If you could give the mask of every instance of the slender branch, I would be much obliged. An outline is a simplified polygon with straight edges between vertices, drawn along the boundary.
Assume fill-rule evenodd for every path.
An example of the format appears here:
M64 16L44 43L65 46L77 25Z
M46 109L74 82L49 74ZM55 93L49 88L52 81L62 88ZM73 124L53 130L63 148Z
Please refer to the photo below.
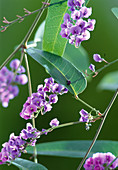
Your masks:
M42 6L41 8L29 13L24 15L25 16L21 16L14 20L10 22L6 25L4 26L0 26L3 28L0 28L0 31L5 30L7 29L5 28L7 28L11 25L19 21L21 21L28 16L36 13L49 7L56 5L61 4L67 1L68 0L65 0L61 1L54 3L48 5L48 2L46 7L45 5L44 7ZM44 3L45 4L46 6L46 3Z
M25 58L26 66L28 77L28 84L29 92L29 96L33 95L32 94L32 92L31 79L29 67L27 56L25 53ZM34 162L37 163L38 163L37 157L37 153L36 146L32 147L34 148ZM34 129L35 127L35 119L33 114L32 122Z
M28 78L28 83L29 93L30 98L32 94L32 92L31 79L29 67L27 56L27 54L25 54L25 60L27 72Z
M85 105L93 111L98 112L100 112L94 108L81 99L77 96L74 98L79 101Z
M117 62L118 62L118 59L115 60L109 63L101 68L95 71L99 73L100 72L104 69Z
M42 7L39 12L34 21L27 34L24 39L24 42L27 42L31 35L34 30L34 29L36 26L38 22L44 11L45 7L46 7L49 0L47 0L44 2L46 3L42 5Z
M46 132L51 132L53 130L64 127L73 125L83 123L79 121L75 122L72 122L66 123L56 126L52 127L48 129L43 132L40 133L40 135L42 135Z
M109 104L104 113L104 116L100 124L98 129L92 142L87 152L81 162L77 169L78 170L80 170L82 166L90 152L96 141L99 135L104 123L108 113L114 102L118 94L118 89L117 89Z

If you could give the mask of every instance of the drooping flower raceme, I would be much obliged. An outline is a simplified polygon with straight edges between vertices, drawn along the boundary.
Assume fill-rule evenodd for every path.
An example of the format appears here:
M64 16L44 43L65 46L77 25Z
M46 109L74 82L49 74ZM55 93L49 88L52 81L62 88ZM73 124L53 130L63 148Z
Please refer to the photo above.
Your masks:
M40 137L40 133L35 127L34 129L30 123L27 123L26 127L27 128L22 130L19 136L15 136L14 133L11 134L8 142L6 142L2 145L3 147L0 153L0 164L3 164L7 162L7 161L11 161L18 157L20 157L22 152L26 152L25 148L27 147L25 146L31 145L29 146L34 146L36 142L36 140Z
M10 71L7 67L3 67L0 71L0 102L1 102L3 107L8 107L9 100L12 99L18 95L19 91L19 89L17 85L23 85L27 83L28 79L26 75L24 74L25 72L25 68L22 66L21 65L18 70L18 67L20 63L21 62L17 59L15 59L10 62L10 66L11 70ZM17 69L17 73L15 73L16 71Z
M112 153L108 152L106 153L97 153L93 154L93 156L88 158L85 163L84 166L85 170L105 170L105 166L106 167L116 158ZM118 167L118 158L117 158L110 167L109 169L116 169L114 168Z
M88 19L88 22L87 19L92 13L92 8L86 8L88 7L84 6L85 0L68 0L68 7L71 9L69 9L71 12L71 17L67 12L64 16L64 21L62 25L61 23L61 30L60 35L64 38L68 39L70 44L74 44L77 48L81 43L81 42L89 39L90 37L90 32L88 31L93 31L96 21L93 19Z
M24 105L23 104L23 108L20 114L21 117L27 120L28 119L32 119L32 118L34 114L33 115L34 112L37 116L38 115L40 111L42 113L40 114L45 114L45 113L50 111L52 108L52 104L57 103L58 99L58 95L60 94L61 95L68 92L68 91L63 85L56 83L54 83L54 79L52 77L48 78L47 78L43 81L45 82L44 86L41 84L42 85L38 85L37 92L32 94L32 96L28 98Z

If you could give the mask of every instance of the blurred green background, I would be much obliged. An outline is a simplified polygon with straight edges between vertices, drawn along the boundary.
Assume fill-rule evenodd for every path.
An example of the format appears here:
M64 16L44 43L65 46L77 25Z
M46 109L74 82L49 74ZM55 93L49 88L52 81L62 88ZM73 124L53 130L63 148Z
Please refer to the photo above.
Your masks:
M118 21L111 11L111 7L118 7L118 0L95 0L93 1L91 0L88 6L93 7L93 13L91 17L96 19L97 21L95 30L91 34L91 39L87 41L82 43L82 44L87 51L89 55L90 62L94 63L91 56L95 53L99 53L103 58L105 54L105 59L110 62L118 58ZM27 99L28 95L27 85L20 87L20 93L15 99L11 101L8 108L3 108L0 104L0 149L3 142L8 141L9 136L13 131L17 136L21 130L21 129L25 128L26 121L22 119L19 115L23 104ZM69 93L59 97L59 102L53 106L52 111L43 116L39 116L36 121L37 127L38 129L47 128L49 127L49 123L51 119L57 117L60 121L62 123L73 121L77 121L79 118L79 112L82 108L90 110L74 99L74 97ZM10 27L4 32L0 34L0 65L7 58L14 49L14 47L20 43L26 34L36 15L37 14L27 17L23 22L14 24ZM115 92L107 91L101 91L96 88L98 84L105 74L112 71L118 70L118 63L116 63L111 66L103 71L97 76L89 82L87 89L79 96L84 100L94 107L102 112L104 112L112 97ZM42 136L38 142L44 142L60 140L92 140L95 134L100 122L94 123L89 131L85 131L85 125L77 125L56 130L46 136ZM23 8L25 8L31 11L35 10L40 8L42 4L40 0L9 0L0 0L0 25L3 25L2 21L4 16L10 21L15 19L17 15L24 15ZM118 140L117 129L118 131L118 126L117 122L118 118L118 97L117 99L109 113L109 114L101 132L98 139L105 140ZM39 156L39 162L44 165L50 170L72 170L77 169L80 159L62 158L57 157ZM29 62L31 71L31 75L33 91L35 92L38 84L41 84L46 77L49 77L45 71L45 69L29 57ZM35 30L30 39L33 40L34 35L40 23L44 20L46 15L46 11L45 11ZM0 167L0 169L3 170L9 169L14 170L18 168L12 166L8 167L5 165ZM13 58L20 58L20 53L17 53ZM99 68L104 65L96 63L96 67Z

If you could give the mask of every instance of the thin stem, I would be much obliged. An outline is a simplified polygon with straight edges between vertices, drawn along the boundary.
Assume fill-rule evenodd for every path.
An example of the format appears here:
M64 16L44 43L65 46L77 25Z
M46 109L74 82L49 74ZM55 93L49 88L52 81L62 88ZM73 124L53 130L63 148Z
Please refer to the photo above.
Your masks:
M27 68L28 81L29 95L30 97L32 94L32 92L31 79L29 67L27 56L27 54L25 54L26 70ZM34 162L37 163L38 163L37 157L37 153L36 146L34 146ZM32 124L33 124L33 128L35 128L35 118L33 113Z
M40 135L42 135L46 132L51 132L53 130L64 127L73 125L83 123L79 121L75 122L72 122L66 123L56 126L52 127L48 129L43 132L40 133Z
M98 129L92 142L87 152L81 162L77 169L78 170L80 170L82 166L90 152L98 137L102 128L108 113L114 102L118 94L118 89L117 89L109 104L104 113L104 116L100 124Z
M27 42L29 39L31 35L34 30L34 29L36 26L38 22L44 11L44 10L47 5L45 4L43 4L41 9L40 10L33 23L29 30L24 39L24 42ZM48 3L49 0L45 0L45 3Z
M99 73L100 72L104 69L117 62L118 62L118 59L115 60L109 63L101 68L95 71Z
M49 5L47 3L47 6L41 7L41 8L34 11L28 14L25 14L25 15L18 18L8 23L7 25L1 27L3 28L0 28L0 31L5 29L6 28L18 21L20 21L27 17L28 16L38 12L41 10L42 10L55 5L61 4L67 1L68 0L64 0L62 1L58 1L60 2L53 3Z
M92 111L99 112L99 111L94 108L81 99L77 96L74 98L77 98L75 99L79 101L91 109Z
M26 66L28 77L28 83L29 93L30 98L32 94L32 92L31 79L29 67L27 56L27 54L25 54L25 60Z

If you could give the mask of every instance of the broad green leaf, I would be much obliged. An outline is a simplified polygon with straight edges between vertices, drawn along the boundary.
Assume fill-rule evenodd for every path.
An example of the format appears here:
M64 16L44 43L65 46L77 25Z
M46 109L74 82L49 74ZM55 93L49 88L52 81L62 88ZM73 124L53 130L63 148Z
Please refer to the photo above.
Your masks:
M28 50L27 48L27 53L39 63L44 67L46 68L46 69L53 78L59 83L63 85L68 88L68 89L72 94L77 95L83 91L86 87L86 80L83 74L77 69L71 63L65 59L59 56L55 55L51 53L45 52L38 49L33 48L29 48ZM71 83L70 85L67 85L67 82L68 80L72 82Z
M61 29L61 25L63 21L63 17L65 13L66 13L68 9L67 5L67 1L64 2L64 3L57 5L55 5L51 7L49 7L47 16L46 21L44 34L43 41L43 50L53 53L57 55L62 56L66 45L67 40L66 39L61 37L60 33ZM59 0L51 0L51 3L55 3L60 1Z
M13 162L9 162L12 164L16 166L21 170L47 170L47 168L40 164L32 162L32 161L27 160L19 158L16 158Z
M111 10L118 20L118 8L116 7L114 8L111 9Z
M106 90L110 90L115 91L118 87L118 71L114 71L116 72L111 72L105 75L101 81L100 82L98 86L99 89Z
M88 55L85 49L81 46L78 48L76 48L72 45L68 43L67 43L63 57L67 59L69 61L78 69L82 71L84 71L88 69L89 67L89 60Z
M60 33L61 29L61 25L63 22L63 18L65 14L66 13L70 13L69 9L68 11L67 1L66 1L61 4L55 5L51 7L49 7L47 16L46 21L44 34L43 39L43 50L46 51L53 53L57 55L62 56L64 52L67 41L66 39L61 37ZM54 3L60 2L57 0L51 0L51 4ZM85 0L85 5L87 5L89 1L90 0Z
M38 154L39 155L57 156L66 157L80 158L84 157L89 147L92 142L93 141L87 140L81 140L79 141L62 141L50 142L38 144L36 146ZM93 153L100 152L110 152L114 154L114 155L118 155L118 142L114 141L109 141L101 140L96 142L94 146L89 155L90 156L92 156ZM27 147L27 151L29 154L33 154L33 148L31 147Z

